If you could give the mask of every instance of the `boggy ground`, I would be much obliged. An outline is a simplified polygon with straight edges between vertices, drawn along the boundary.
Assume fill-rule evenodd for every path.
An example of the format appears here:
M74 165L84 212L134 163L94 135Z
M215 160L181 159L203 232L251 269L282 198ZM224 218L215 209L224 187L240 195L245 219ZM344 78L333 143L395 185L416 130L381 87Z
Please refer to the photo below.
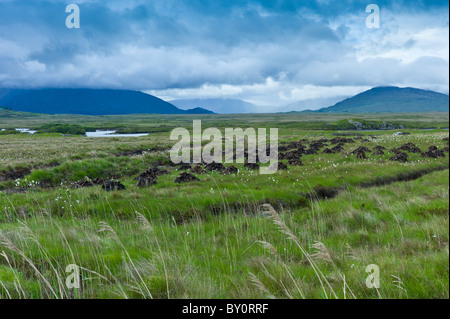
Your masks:
M226 174L217 165L215 169L173 166L168 159L168 150L172 143L165 132L141 138L90 139L81 137L65 137L49 134L38 136L0 136L0 190L0 252L0 297L5 298L262 298L448 298L448 139L448 132L408 130L412 135L393 136L393 132L366 132L338 138L334 131L305 130L300 127L283 129L280 139L280 154L285 167L273 175L259 175L259 171L246 168L241 164L233 164L238 170L229 169ZM70 264L82 266L83 287L79 290L66 289L65 283L65 267ZM371 264L379 265L381 273L381 289L367 289L365 268ZM124 186L106 190L104 182L119 181ZM428 156L430 146L436 146L439 156ZM407 161L396 159L401 153L406 153ZM175 183L182 173L183 182ZM267 126L276 127L276 122Z

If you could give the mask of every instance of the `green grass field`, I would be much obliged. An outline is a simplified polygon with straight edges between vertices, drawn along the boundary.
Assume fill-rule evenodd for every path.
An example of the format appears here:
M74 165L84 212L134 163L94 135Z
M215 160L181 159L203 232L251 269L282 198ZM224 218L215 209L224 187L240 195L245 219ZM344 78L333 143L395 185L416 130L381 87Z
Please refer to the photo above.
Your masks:
M174 142L169 139L170 131L176 127L192 128L193 116L134 115L97 117L26 115L2 110L0 114L0 128L37 128L47 124L75 124L91 128L152 133L144 137L89 138L82 136L66 136L57 133L0 135L0 298L355 298L449 298L449 154L445 149L448 145L448 113L339 115L333 114L217 115L196 116L204 127L279 128L280 146L303 140L304 146L323 138L326 144L317 153L300 157L304 166L291 165L273 175L262 175L237 163L238 174L223 175L216 171L196 175L201 181L181 184L173 182L182 171L169 161L169 151ZM403 124L407 129L384 131L343 131L331 124L354 118L370 121L387 121ZM430 158L408 151L408 162L390 161L394 153L390 150L411 142L424 152L432 145L445 152L445 157ZM74 183L87 179L119 179L126 190L107 192L98 185L74 188ZM141 172L156 166L168 173L157 177L157 184L146 188L138 188L135 179ZM66 266L77 264L81 270L81 289L68 289ZM334 146L330 140L340 134L353 138L355 142L343 144L343 150L334 154L324 154L323 149ZM380 289L369 289L366 285L368 265L377 265L380 270ZM351 152L362 145L370 150L379 145L385 147L385 155L373 155L366 151L367 159L359 159ZM393 136L400 130L410 135Z

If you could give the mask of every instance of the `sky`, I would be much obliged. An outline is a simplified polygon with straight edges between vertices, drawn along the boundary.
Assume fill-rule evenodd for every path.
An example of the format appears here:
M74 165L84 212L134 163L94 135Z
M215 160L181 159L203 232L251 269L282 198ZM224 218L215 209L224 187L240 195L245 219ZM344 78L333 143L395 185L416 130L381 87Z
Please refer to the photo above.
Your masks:
M257 111L266 112L285 110L287 105L298 105L302 108L308 108L308 102L316 107L320 104L313 101L336 101L343 97L351 96L376 86L390 85L428 89L449 94L449 1L383 1L277 0L267 1L221 0L107 0L0 0L0 88L104 88L140 90L167 100L199 98L219 98L242 99L257 105ZM80 7L80 29L66 27L66 5L74 3ZM380 9L380 28L368 28L366 8L368 4L377 4Z

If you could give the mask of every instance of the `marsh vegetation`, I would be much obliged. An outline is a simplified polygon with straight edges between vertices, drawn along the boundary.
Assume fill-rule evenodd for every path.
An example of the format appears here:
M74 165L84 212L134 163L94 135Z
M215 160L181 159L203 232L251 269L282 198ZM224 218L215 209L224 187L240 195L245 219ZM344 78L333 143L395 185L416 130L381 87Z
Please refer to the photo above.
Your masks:
M153 116L83 117L46 116L16 117L9 113L9 117L0 117L0 127L23 127L36 128L55 123L126 132L152 132L148 136L93 139L79 135L65 136L65 132L47 132L40 134L4 134L0 139L0 298L449 298L449 188L448 131L432 128L448 128L448 113L389 115L389 121L405 125L408 135L393 136L399 129L367 132L341 130L330 125L355 116L309 114L233 116L199 115L206 127L278 127L280 138L279 153L283 166L275 175L260 175L258 171L242 164L219 166L173 165L169 158L171 128L191 126L193 116ZM68 289L65 284L66 266L74 263L81 267L82 289ZM367 289L365 268L371 264L379 265L381 273L381 289ZM384 114L360 115L361 120L387 122ZM182 183L174 182L182 176Z

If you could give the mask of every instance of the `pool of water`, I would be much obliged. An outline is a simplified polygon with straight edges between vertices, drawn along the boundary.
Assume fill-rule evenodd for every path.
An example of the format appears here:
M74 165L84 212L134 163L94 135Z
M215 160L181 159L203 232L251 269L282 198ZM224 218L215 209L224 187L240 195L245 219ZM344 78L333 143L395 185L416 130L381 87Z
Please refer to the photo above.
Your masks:
M148 136L149 134L150 133L132 134L116 134L116 131L111 131L97 130L94 132L86 132L86 136L89 137L96 137L94 138L101 137L137 137Z
M14 130L19 131L23 133L35 134L38 131L27 129L29 128L17 128Z

